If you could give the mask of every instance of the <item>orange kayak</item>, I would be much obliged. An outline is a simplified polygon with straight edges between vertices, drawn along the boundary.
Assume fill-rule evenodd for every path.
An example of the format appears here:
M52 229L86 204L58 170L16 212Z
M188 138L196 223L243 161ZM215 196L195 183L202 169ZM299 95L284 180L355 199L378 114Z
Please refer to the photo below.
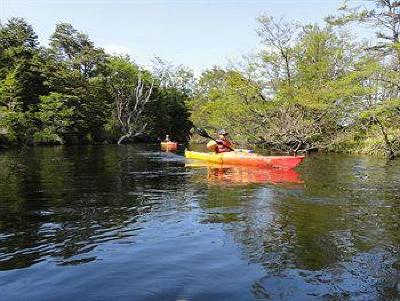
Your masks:
M164 150L176 150L178 147L178 143L176 142L161 142L161 149Z
M253 153L236 152L216 153L206 153L190 151L185 151L185 157L187 158L205 161L218 164L233 165L237 165L257 167L268 168L279 168L290 169L294 168L300 164L304 160L304 156L264 156Z

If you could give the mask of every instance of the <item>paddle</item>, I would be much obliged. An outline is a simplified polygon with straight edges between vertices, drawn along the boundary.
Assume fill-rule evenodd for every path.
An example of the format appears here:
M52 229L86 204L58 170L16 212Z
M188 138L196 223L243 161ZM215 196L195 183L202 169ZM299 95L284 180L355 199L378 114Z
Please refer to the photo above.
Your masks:
M204 128L202 128L194 127L194 129L195 133L202 137L210 139L216 142L218 142L215 139L210 136ZM228 146L224 146L227 148L232 151L233 151L235 150Z

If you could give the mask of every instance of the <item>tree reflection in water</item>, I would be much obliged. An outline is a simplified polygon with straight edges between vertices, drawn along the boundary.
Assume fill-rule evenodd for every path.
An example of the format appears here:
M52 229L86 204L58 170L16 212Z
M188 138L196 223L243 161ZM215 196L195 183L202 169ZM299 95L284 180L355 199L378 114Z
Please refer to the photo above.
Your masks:
M120 148L116 151L115 146L101 147L92 146L85 148L64 147L54 148L35 148L20 152L9 152L1 157L0 166L0 197L2 201L0 213L0 270L24 268L45 260L53 261L61 265L73 265L92 261L96 259L93 250L99 245L108 241L117 240L122 244L134 241L136 234L142 227L136 223L143 220L147 214L164 206L166 197L177 190L176 186L184 181L184 176L166 177L156 171L149 173L150 168L160 169L160 163L147 161L133 152L131 148Z
M323 156L314 158L301 170L305 185L295 190L280 189L263 186L248 186L244 189L237 190L236 186L224 185L213 185L208 188L207 196L201 203L206 214L202 217L204 223L224 223L224 229L233 235L235 240L244 246L245 254L250 262L263 264L266 275L253 284L252 291L254 297L273 300L397 300L400 296L400 268L399 193L400 175L399 162L394 166L388 166L379 161L348 157L343 160L335 160L341 156ZM208 183L230 184L236 180L241 184L247 182L251 183L251 179L236 178L237 172L233 172L230 177L231 170L208 169Z

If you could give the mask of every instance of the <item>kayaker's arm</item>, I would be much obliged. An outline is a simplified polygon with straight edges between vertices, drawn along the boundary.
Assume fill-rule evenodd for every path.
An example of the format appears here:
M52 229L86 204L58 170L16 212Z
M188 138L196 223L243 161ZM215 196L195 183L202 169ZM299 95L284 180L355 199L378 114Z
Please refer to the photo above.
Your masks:
M232 147L232 143L226 140L222 140L218 139L220 140L215 140L218 145L222 145L225 148L231 151L234 151Z
M195 132L196 133L201 136L205 138L208 138L214 141L219 145L218 140L217 140L213 138L207 133L205 129L196 127L193 128ZM234 151L234 150L231 146L225 145L224 145L226 148L232 151Z

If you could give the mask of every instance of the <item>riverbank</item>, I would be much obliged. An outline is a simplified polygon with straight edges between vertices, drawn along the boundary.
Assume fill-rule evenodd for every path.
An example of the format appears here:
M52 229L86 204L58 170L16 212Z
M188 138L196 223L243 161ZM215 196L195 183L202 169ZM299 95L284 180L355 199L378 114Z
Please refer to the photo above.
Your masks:
M387 158L388 154L384 139L377 135L360 138L357 134L347 134L340 135L328 145L319 147L321 149L314 149L312 152L363 155L380 158ZM68 143L50 142L36 142L32 141L22 145L30 147L40 146L73 145L109 145L116 144L117 139L98 141L91 141L88 139L80 139L77 137ZM247 149L254 149L263 153L288 154L285 152L279 152L271 149L260 144L250 144L241 142L243 143L236 143L236 146ZM135 137L130 144L136 144L151 143L156 144L160 142L160 138L145 136ZM206 152L205 146L209 140L198 136L193 136L189 143L199 150L201 150L203 145ZM21 146L21 144L9 143L6 137L0 135L0 148L17 148ZM395 158L400 158L400 144L397 142L393 144L395 152ZM188 143L184 141L177 141L181 144ZM400 138L400 130L399 133Z
M388 137L390 140L390 148L388 145L379 129L376 128L363 133L353 131L339 134L326 148L327 151L331 152L353 154L360 154L381 157L389 157L390 149L392 150L395 158L400 157L400 129L391 129L388 133Z

